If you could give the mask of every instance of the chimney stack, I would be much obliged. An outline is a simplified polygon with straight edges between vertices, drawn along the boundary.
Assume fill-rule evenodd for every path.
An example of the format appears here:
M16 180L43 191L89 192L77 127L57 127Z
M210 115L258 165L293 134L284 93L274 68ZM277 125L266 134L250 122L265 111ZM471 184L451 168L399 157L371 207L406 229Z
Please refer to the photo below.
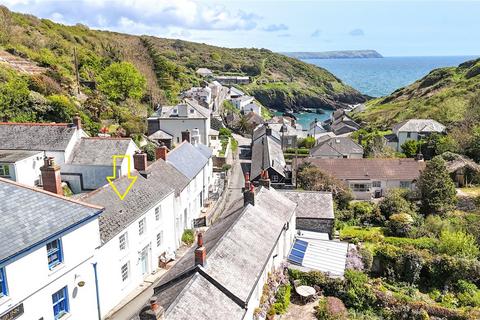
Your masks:
M270 128L267 124L266 129L266 134L267 136L271 136L272 135L272 131L271 126Z
M81 119L79 115L77 113L73 118L72 120L73 124L78 130L82 128Z
M255 205L255 196L254 187L250 180L250 179L248 172L245 176L245 188L243 193L244 199L244 206L247 206L248 204Z
M206 249L203 244L203 235L202 233L198 233L197 238L197 247L195 251L195 265L200 265L205 268L207 262L206 251Z
M250 190L250 184L251 186L250 178L250 174L247 172L245 175L245 184L244 191L249 190Z
M149 301L147 308L143 308L138 317L142 320L164 320L164 312L164 308L157 303L157 298L156 296L152 296Z
M187 129L186 131L182 131L181 134L182 142L185 141L190 142L191 138L190 131Z
M200 132L198 128L196 128L192 130L192 134L191 138L192 140L192 144L196 144L200 143Z
M61 180L60 167L54 163L53 157L44 157L44 165L40 168L42 179L43 189L52 193L58 194L59 195L63 195L63 190Z
M424 157L422 153L420 152L416 154L415 159L415 160L420 162L424 161Z
M135 170L142 172L146 171L147 165L147 157L146 153L140 152L138 152L133 155L134 165Z
M263 170L261 174L261 177L259 181L260 185L268 189L270 188L271 182L269 178L268 172L267 170Z
M155 156L156 160L161 159L163 159L165 161L167 160L168 148L164 145L161 146L156 148L155 151Z

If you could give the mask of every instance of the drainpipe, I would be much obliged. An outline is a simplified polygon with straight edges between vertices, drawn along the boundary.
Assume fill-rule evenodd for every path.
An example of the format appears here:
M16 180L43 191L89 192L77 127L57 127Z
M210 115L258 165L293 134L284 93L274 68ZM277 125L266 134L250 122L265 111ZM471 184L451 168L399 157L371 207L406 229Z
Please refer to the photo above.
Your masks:
M97 269L97 262L93 263L92 264L94 270L95 284L96 296L97 308L98 320L101 320L100 300L99 293L98 278Z

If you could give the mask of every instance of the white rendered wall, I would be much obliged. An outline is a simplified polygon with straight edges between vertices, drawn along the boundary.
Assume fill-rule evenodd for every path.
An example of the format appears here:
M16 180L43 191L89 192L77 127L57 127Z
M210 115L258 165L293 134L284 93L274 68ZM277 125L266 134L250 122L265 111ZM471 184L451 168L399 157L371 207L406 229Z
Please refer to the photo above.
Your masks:
M22 302L24 306L24 314L17 319L24 320L37 319L54 320L52 301L52 294L66 286L68 287L69 302L71 319L97 319L97 311L94 272L92 266L95 248L100 245L98 223L96 219L61 237L63 253L63 263L57 266L53 270L49 270L48 265L46 245L43 245L34 251L6 265L5 270L8 288L8 296L0 299L0 315ZM85 282L85 286L78 287L79 278Z
M157 270L158 264L158 257L168 249L172 251L177 248L175 237L174 222L174 193L171 193L141 216L134 221L120 233L101 246L97 252L96 257L98 264L98 271L101 312L103 317L143 282L145 277ZM148 271L146 275L142 274L142 270L140 262L140 252L147 247L148 257ZM120 250L119 241L119 237L127 231L128 244L126 250ZM125 283L122 279L121 268L125 263L129 263L129 276ZM139 236L139 221L144 218L146 219L146 230L143 235ZM160 247L157 247L157 234L163 231L163 242ZM158 222L155 218L155 208L161 206L161 218Z

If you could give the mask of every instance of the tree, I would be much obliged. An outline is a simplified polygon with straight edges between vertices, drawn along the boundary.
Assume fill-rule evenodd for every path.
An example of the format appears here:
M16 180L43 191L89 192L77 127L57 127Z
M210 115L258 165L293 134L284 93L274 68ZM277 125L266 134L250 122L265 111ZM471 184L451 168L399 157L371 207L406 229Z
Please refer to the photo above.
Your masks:
M420 143L415 140L407 140L406 142L401 145L402 150L405 154L407 158L412 158L416 156L419 150L420 144Z
M107 96L111 101L118 102L124 101L128 98L139 99L143 96L146 86L146 80L134 66L133 64L126 62L121 62L117 63L114 63L103 70L98 79L98 89Z
M458 152L459 147L458 142L450 135L446 135L437 133L433 133L426 137L423 141L421 147L421 151L425 158L426 159L430 159L435 156L440 155L446 152L454 152L454 153Z
M406 213L411 213L411 208L410 203L406 200L406 196L408 191L403 189L391 189L386 195L379 203L379 207L382 214L387 220L391 215L403 212Z
M421 195L421 209L424 214L444 214L454 209L457 199L455 185L450 177L446 167L446 162L441 157L437 156L427 163L425 170L421 174L417 185Z
M312 136L310 136L300 140L298 143L298 147L301 148L308 148L308 149L312 148L315 144L315 138Z
M381 134L375 133L369 137L363 144L365 145L364 152L365 150L365 157L372 158L382 158L393 157L395 153L393 149L387 146L385 138Z
M306 190L321 191L327 191L331 192L340 209L347 208L349 203L353 198L351 191L344 183L325 173L322 170L307 163L298 168L297 181L300 187Z

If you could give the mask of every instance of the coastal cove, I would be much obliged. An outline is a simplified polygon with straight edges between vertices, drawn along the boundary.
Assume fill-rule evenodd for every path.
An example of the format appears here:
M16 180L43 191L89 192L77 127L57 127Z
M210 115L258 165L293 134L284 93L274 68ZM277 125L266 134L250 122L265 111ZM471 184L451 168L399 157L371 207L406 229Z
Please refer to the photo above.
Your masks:
M362 93L374 97L378 97L387 95L400 88L414 82L429 73L431 70L442 67L456 66L465 61L475 58L474 56L436 56L434 57L392 57L376 58L354 59L302 59L302 61L324 68L331 72L347 84L358 90Z
M318 122L322 122L330 118L330 116L333 112L333 110L327 109L319 109L324 113L320 113L322 114L311 112L307 112L291 113L297 118L297 122L302 126L303 130L308 130L310 125L316 118ZM283 112L276 111L272 113L276 116L280 116L283 115Z

